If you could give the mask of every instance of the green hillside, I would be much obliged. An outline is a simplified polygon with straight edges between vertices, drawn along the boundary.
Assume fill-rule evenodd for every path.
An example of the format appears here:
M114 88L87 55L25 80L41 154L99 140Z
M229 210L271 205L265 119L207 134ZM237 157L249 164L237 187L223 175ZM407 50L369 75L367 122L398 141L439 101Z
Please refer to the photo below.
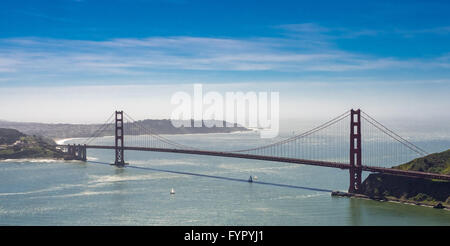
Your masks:
M427 172L446 174L450 175L450 149L445 151L438 153L431 154L427 156L420 158L415 159L407 163L395 167L393 168L404 170L420 171Z
M55 143L53 140L38 136L28 136L14 129L10 129L0 128L0 159L8 159L31 158L55 158L60 159L64 157L62 152L54 147Z

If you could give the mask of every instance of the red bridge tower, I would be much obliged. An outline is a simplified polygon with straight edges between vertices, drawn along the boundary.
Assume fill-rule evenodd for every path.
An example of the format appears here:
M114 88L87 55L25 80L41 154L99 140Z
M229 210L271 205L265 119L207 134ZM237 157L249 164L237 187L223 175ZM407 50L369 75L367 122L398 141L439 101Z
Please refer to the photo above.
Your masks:
M361 121L360 110L354 110L352 109L350 114L351 118L350 123L350 162L351 168L349 169L350 175L350 184L348 192L351 193L358 193L361 187L362 171L361 145Z
M122 167L126 164L124 160L124 135L123 126L124 128L123 119L123 111L116 111L115 114L115 161L114 165L119 166L117 167Z

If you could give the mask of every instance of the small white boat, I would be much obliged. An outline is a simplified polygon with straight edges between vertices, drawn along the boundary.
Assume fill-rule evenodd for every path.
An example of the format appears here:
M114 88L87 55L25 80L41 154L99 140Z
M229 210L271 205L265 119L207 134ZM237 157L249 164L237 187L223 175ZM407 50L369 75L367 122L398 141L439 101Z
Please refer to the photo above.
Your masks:
M257 176L253 176L253 180L257 180L259 178Z
M175 194L175 190L172 188L170 192L170 194Z

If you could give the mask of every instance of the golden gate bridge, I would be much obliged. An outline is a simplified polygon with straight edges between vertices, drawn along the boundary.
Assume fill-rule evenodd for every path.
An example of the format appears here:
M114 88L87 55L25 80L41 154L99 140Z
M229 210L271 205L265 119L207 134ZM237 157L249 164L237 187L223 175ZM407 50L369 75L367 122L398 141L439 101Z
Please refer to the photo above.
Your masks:
M360 109L356 110L352 109L308 131L283 139L251 148L237 149L214 149L214 145L207 149L195 148L191 143L180 143L155 133L153 129L148 128L142 121L135 120L130 116L122 111L116 111L89 137L80 144L57 145L65 150L73 159L87 161L87 149L106 149L115 150L115 160L113 165L120 168L125 166L125 151L146 151L226 157L258 160L336 168L349 170L350 182L348 192L357 194L361 188L363 171L418 178L445 180L450 180L450 175L416 171L404 170L386 167L386 165L402 164L415 158L429 155L426 151L397 134ZM109 138L103 136L114 136Z

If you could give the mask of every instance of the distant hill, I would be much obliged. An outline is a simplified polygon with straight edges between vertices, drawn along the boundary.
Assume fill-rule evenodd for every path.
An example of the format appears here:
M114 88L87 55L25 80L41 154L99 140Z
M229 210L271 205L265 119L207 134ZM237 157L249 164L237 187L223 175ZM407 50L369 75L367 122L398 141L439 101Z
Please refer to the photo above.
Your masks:
M97 131L102 125L100 124L57 124L35 123L16 122L0 121L0 127L15 129L29 135L38 135L56 139L57 138L89 137ZM185 134L208 133L227 133L239 131L248 131L249 129L240 126L234 127L205 127L207 126L199 127L182 127L178 128L173 126L170 120L152 120L148 119L146 120L138 121L139 124L157 134ZM98 136L114 135L114 129L112 124ZM141 131L135 125L134 128L126 129L126 134L134 134Z
M391 200L414 203L417 204L436 205L440 203L450 208L450 182L446 181L433 180L396 176L385 174L370 174L362 184L362 194L372 198L386 200ZM415 159L407 163L393 167L397 169L419 171L446 174L450 174L450 149L439 153L431 154L427 156Z

